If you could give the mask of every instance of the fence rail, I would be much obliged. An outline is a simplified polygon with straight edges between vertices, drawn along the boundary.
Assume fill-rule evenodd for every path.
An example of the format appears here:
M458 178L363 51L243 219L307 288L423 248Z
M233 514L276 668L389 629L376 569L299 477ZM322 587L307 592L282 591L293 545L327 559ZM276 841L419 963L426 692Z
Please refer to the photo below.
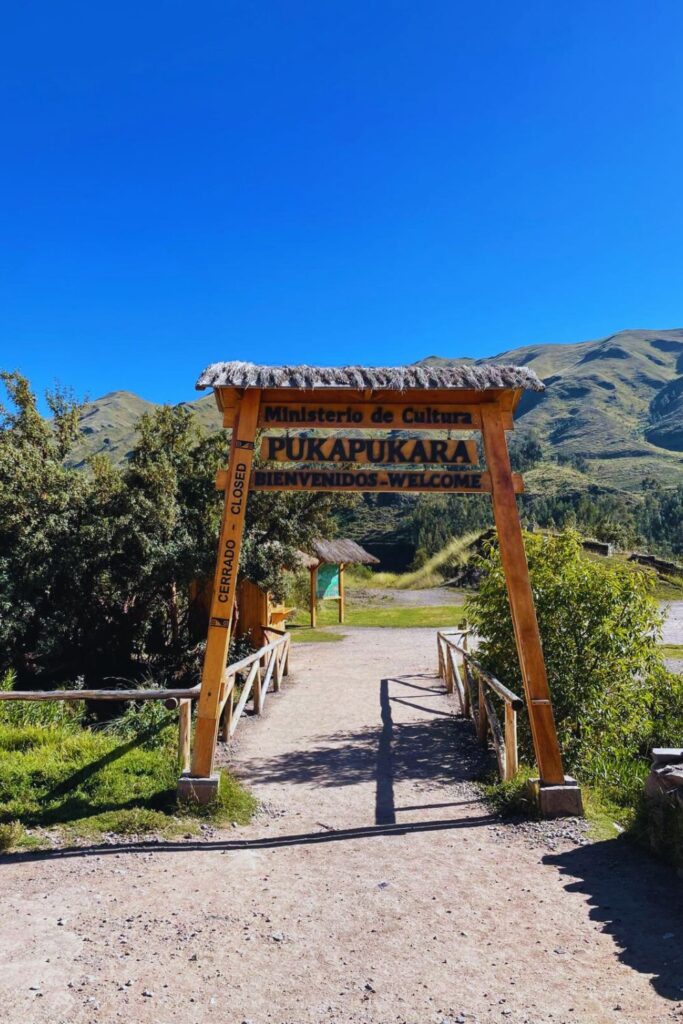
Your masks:
M264 626L265 635L273 634L275 638L254 653L227 668L224 677L219 716L219 739L226 741L233 736L250 697L252 701L254 715L262 713L271 684L275 693L280 690L283 678L288 674L291 635L285 631ZM237 679L238 674L243 677L242 689L235 704Z
M284 631L265 626L265 631L274 635L274 639L247 657L226 667L223 678L223 694L221 700L220 738L227 740L233 735L250 696L252 697L254 714L261 714L270 685L278 692L283 678L288 672L291 636ZM161 700L168 709L178 709L178 744L179 758L183 772L190 768L192 701L198 699L201 687L198 683L195 687L170 689L84 689L41 691L0 691L0 701L66 701L99 700L131 702ZM236 707L234 701L238 676L246 674Z
M500 776L504 781L513 777L518 769L517 712L524 707L524 701L481 665L468 650L469 638L473 631L465 626L456 630L440 630L437 634L437 645L440 677L445 680L447 692L457 692L463 715L474 721L479 742L486 746L490 732L496 754ZM504 707L504 727L500 722L491 694L502 699Z

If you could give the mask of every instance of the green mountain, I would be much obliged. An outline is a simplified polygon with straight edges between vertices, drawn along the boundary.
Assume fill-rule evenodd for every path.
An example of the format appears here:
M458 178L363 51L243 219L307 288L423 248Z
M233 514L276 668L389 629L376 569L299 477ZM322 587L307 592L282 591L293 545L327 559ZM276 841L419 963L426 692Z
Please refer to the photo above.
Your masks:
M115 464L120 465L126 461L134 444L137 420L146 412L151 412L158 407L155 403L144 400L131 392L115 390L87 404L80 419L81 439L69 460L72 465L82 466L86 458L95 453L102 453L109 456ZM218 430L221 426L221 417L214 400L213 395L209 394L188 403L179 403L193 411L204 429L208 431Z
M536 434L544 446L547 461L524 474L528 490L534 491L561 486L585 487L590 483L626 490L637 490L643 477L652 476L667 486L683 482L683 329L663 331L623 331L601 340L565 345L534 345L507 351L488 360L532 367L546 384L545 393L525 393L517 413L517 432ZM136 423L141 414L155 406L131 393L118 391L101 397L87 406L82 417L82 440L73 460L78 465L93 452L106 452L118 465L125 460L133 444ZM220 417L211 394L185 404L195 411L206 430L220 429ZM433 356L421 362L445 364L463 361ZM554 461L558 456L566 460L563 466Z
M573 457L585 469L580 473L567 467L553 467L556 485L565 474L567 483L591 482L628 490L638 488L643 477L652 476L665 485L683 483L683 329L663 331L623 331L600 340L567 345L534 345L507 351L486 361L524 365L533 368L546 385L545 392L524 394L516 418L518 432L534 432L546 447L547 455ZM542 468L525 473L528 489L534 489L547 474ZM423 362L445 364L458 361L432 356Z

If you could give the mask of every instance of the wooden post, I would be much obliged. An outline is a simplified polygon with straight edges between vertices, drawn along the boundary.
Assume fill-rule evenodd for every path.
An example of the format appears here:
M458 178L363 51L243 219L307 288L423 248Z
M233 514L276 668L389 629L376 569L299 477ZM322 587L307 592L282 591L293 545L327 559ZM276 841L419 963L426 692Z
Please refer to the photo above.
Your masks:
M528 567L514 489L502 413L498 405L484 403L481 407L484 450L491 481L493 510L500 546L501 560L505 575L518 654L523 680L536 758L542 783L564 785L564 774L554 720L539 631L528 572Z
M452 653L447 640L444 646L445 664L445 674L446 692L451 695L454 691L455 683L452 662Z
M465 704L464 713L466 717L472 717L472 711L470 699L470 689L468 683L468 675L469 669L467 664L468 642L468 623L465 619L462 624L463 631L462 640L462 647L465 654L463 657L463 678L465 694Z
M275 648L272 653L275 660L275 664L273 682L273 692L280 692L282 677L282 656L284 653L284 648L281 649Z
M310 624L311 628L315 628L317 619L317 565L310 568Z
M341 625L344 621L345 611L345 588L344 577L345 567L344 563L339 563L339 622Z
M228 653L240 555L260 401L260 389L247 389L241 401L231 440L230 455L216 570L214 580L210 619L198 707L191 775L196 778L207 778L212 774L216 743L222 680Z
M229 728L227 716L227 700L219 719L218 736L217 735L218 741L224 743L228 741L229 735Z
M518 768L517 735L517 714L515 708L507 701L505 701L505 781L514 777L517 772Z
M477 728L477 736L480 743L485 746L487 745L487 714L484 690L484 683L480 675L478 677L478 715L476 724Z
M235 695L235 686L234 682L225 706L225 712L227 739L228 741L232 733L232 722L234 709Z
M261 683L262 679L262 670L259 662L259 664L254 677L252 694L253 696L253 711L255 715L260 715L262 708Z
M190 763L191 731L191 719L192 701L189 699L182 699L179 703L179 760L182 771L187 771L189 767Z

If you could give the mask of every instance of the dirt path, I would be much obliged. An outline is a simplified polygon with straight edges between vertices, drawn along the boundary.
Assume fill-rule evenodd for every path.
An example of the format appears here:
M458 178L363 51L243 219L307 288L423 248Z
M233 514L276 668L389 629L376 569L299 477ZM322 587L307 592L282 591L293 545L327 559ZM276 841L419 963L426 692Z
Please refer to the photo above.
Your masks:
M347 590L347 597L350 604L369 602L374 605L384 605L417 607L462 605L467 597L464 591L446 587L435 587L420 589L409 589L403 590L391 588L360 587Z
M3 894L0 930L0 999L3 1021L32 1024L250 1022L254 1024L488 1024L545 1024L681 1020L683 1006L683 909L677 876L613 841L581 845L562 837L566 827L543 832L503 825L492 817L470 781L480 764L469 724L452 718L453 705L433 676L434 630L355 630L340 644L293 647L291 676L282 694L269 696L264 717L244 723L232 762L267 807L251 827L208 835L203 839L2 859Z

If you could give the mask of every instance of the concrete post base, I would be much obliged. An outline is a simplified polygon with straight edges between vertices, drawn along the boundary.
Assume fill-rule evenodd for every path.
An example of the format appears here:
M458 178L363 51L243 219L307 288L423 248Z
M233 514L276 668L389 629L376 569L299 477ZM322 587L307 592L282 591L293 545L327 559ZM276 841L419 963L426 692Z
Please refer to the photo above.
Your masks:
M210 803L217 798L220 779L219 773L214 773L208 777L192 777L188 772L184 772L179 779L177 790L179 800L205 805Z
M530 779L529 784L532 797L537 802L542 818L567 817L582 817L584 812L580 787L575 779L565 775L565 784L545 784L539 779Z

